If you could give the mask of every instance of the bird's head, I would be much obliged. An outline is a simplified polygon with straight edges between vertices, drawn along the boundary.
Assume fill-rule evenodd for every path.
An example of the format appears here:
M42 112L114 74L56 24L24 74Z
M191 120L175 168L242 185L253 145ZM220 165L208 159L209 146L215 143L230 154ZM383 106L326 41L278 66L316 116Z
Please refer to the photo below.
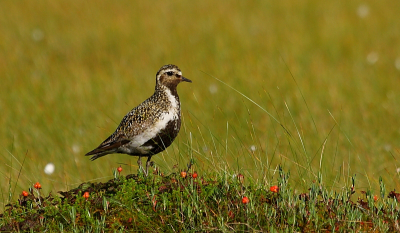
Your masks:
M182 73L180 69L175 65L170 64L168 65L164 65L164 66L160 68L156 75L156 79L157 85L165 86L171 89L176 88L176 87L179 83L184 81L187 82L192 82L192 81L182 76Z

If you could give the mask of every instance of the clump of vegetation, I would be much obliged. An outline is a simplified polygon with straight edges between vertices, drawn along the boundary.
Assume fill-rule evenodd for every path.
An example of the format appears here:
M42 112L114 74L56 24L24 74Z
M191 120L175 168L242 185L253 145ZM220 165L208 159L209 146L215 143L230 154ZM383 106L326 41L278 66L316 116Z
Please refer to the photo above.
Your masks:
M361 230L398 231L399 208L397 203L400 199L400 194L393 191L386 196L384 183L380 180L380 195L373 195L369 190L358 192L361 196L354 202L355 186L355 177L351 177L351 186L339 192L328 191L320 179L310 184L308 192L298 193L288 185L289 174L279 169L278 185L269 187L246 179L242 174L202 175L189 170L176 172L166 175L158 170L146 177L141 173L124 176L120 174L123 169L119 168L114 172L114 178L105 183L83 183L76 188L66 192L59 192L60 196L50 193L45 197L40 191L40 184L36 183L28 192L24 191L16 203L7 205L6 211L1 215L0 231L80 231L101 232L105 230L174 231L211 231L215 230L240 231L267 231L291 229L291 231L322 231Z

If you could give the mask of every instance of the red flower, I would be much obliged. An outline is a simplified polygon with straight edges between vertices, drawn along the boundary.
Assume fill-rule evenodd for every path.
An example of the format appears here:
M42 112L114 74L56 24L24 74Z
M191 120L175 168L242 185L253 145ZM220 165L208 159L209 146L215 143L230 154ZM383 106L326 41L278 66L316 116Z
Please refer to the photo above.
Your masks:
M373 198L375 202L376 201L378 200L378 196L376 195L375 194Z
M89 197L89 192L85 192L83 195L83 197L87 200Z
M37 189L41 189L41 184L38 182L37 181L34 185L34 188Z
M195 171L192 175L192 176L194 179L197 178L198 175Z
M30 194L26 191L22 191L22 195L25 197L26 197Z
M271 192L278 193L279 191L279 187L275 185L276 186L271 186L270 189Z
M119 173L119 175L122 171L123 170L121 166L120 165L117 169L117 170Z
M245 196L245 197L242 198L242 203L245 204L249 203L249 198Z

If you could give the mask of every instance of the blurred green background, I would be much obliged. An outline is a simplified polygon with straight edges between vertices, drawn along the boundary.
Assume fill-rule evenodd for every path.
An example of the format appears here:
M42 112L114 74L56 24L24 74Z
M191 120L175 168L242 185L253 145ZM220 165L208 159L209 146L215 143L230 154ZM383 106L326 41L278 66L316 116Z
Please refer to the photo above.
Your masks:
M342 189L350 175L357 174L357 187L364 189L377 187L379 175L383 177L388 189L399 188L399 169L400 61L400 19L398 15L400 1L292 1L234 1L226 2L204 1L72 1L0 1L0 72L1 76L0 109L0 165L2 200L4 206L15 189L15 196L39 180L45 193L72 188L85 181L104 181L111 178L113 169L123 162L124 173L136 173L136 158L123 155L109 155L93 162L83 155L97 146L113 132L125 114L153 93L156 73L161 66L170 63L178 65L185 76L194 82L179 85L178 90L182 104L183 127L172 147L152 159L163 172L173 172L175 163L182 169L191 157L196 161L195 169L200 173L227 172L232 174L240 172L269 184L275 182L275 168L280 164L292 174L293 184L300 186L315 180L319 171L329 187ZM47 163L55 164L55 172L49 176L43 172ZM273 115L288 130L289 134L265 112ZM233 87L260 106L256 105L226 85Z

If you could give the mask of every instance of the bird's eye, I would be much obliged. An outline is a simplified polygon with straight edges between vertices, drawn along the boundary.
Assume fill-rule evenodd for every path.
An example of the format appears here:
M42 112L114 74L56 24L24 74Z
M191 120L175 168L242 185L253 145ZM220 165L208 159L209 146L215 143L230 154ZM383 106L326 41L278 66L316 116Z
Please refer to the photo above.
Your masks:
M171 71L167 72L168 77L169 76L172 76L174 74L172 73L174 72Z

